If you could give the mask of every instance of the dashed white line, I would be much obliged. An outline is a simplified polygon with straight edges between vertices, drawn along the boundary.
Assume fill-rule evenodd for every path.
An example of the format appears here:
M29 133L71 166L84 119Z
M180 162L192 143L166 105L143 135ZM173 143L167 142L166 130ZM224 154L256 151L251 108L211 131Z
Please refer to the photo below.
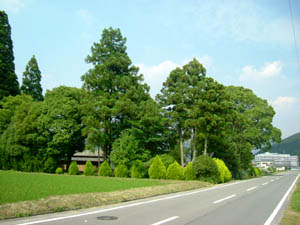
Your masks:
M261 184L263 185L267 185L269 183L267 182L265 183Z
M269 181L271 182L275 181L273 180Z
M175 217L171 217L167 219L157 222L153 224L150 225L161 225L161 224L169 222L179 218L179 216L173 216Z
M257 186L247 189L247 191L250 191L257 188Z
M214 204L219 203L228 199L235 197L237 195L233 195L226 197L222 199L218 200L212 203L216 203Z

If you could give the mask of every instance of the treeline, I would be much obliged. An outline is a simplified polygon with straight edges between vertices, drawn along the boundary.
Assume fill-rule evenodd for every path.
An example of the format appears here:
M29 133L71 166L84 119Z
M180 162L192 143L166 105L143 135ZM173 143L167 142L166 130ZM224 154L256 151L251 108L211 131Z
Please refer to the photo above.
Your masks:
M90 55L86 56L86 62L91 64L92 68L81 77L83 84L82 89L62 86L49 91L43 97L40 85L41 76L35 57L31 59L23 75L23 88L19 89L13 63L12 43L10 37L10 29L5 12L0 12L1 23L0 81L0 169L12 169L28 171L36 171L55 172L56 168L63 162L70 164L72 155L85 149L101 153L105 159L116 166L121 165L131 168L136 161L146 162L157 155L167 154L175 158L183 167L200 155L206 155L222 159L235 177L241 177L242 172L251 170L252 149L268 149L272 142L280 142L281 131L271 125L275 113L272 107L264 100L258 97L250 90L242 87L224 86L206 75L206 69L195 59L182 67L174 69L169 75L156 99L152 99L149 93L149 86L143 82L143 75L139 73L138 67L134 66L126 51L126 39L118 29L109 28L103 30L100 41L93 44ZM8 60L5 52L11 52Z

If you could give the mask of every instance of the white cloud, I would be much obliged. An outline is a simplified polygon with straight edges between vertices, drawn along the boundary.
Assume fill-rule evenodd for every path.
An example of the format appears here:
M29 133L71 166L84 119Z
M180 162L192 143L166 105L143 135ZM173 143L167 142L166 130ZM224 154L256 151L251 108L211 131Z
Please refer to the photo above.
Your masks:
M300 114L300 98L298 98L290 96L280 96L275 99L275 100L271 102L271 104L274 108L276 113L274 119L274 125L282 130L283 136L283 138L287 137L298 132L300 132L300 122L299 118Z
M5 9L3 10L15 13L18 13L20 9L23 9L21 8L25 7L25 3L29 2L27 1L29 0L1 0L0 3L0 8Z
M245 82L252 81L256 82L260 82L265 80L279 76L282 70L283 65L282 64L280 61L275 61L271 63L266 63L262 68L258 69L254 68L256 67L251 65L246 65L246 66L242 68L242 73L240 77L240 81Z
M162 87L163 82L165 82L170 72L177 67L181 66L171 61L165 61L163 62L156 65L150 66L149 66L142 64L138 64L136 65L140 68L140 72L144 75L144 80L150 87L150 93L153 97L158 93L159 93Z
M149 66L144 64L139 64L135 65L140 68L140 74L141 72L144 76L144 80L150 87L150 93L152 97L156 97L154 96L159 93L162 87L163 82L165 82L171 71L175 69L177 67L181 67L191 61L191 59L187 60L185 60L181 63L179 64L168 60L160 63L156 65ZM196 57L198 61L202 64L203 64L206 69L213 68L212 66L213 62L211 57L209 56L204 56L202 57Z
M76 14L76 15L80 20L89 25L92 23L92 17L88 10L82 9L81 9L77 11Z

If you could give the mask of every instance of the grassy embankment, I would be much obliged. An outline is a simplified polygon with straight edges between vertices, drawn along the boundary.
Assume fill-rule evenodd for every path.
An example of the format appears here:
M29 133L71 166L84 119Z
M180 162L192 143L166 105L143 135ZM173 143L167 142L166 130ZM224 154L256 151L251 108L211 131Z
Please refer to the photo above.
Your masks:
M281 225L300 225L300 178L292 195L289 206L288 207L284 213L283 220L282 218Z
M210 186L208 183L197 181L168 181L144 179L119 178L74 176L37 173L29 173L10 171L0 171L0 219L40 214L54 212L112 204L164 194Z

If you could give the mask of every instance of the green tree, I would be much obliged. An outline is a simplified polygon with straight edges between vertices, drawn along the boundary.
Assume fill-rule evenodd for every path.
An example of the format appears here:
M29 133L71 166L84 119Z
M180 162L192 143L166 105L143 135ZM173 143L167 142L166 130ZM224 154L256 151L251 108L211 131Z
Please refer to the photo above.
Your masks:
M267 101L256 96L252 91L252 90L241 87L229 86L226 91L233 105L235 113L232 119L231 127L226 131L227 135L226 141L229 143L229 148L232 148L236 152L239 168L246 170L251 166L251 161L253 157L251 150L256 149L261 149L266 150L270 149L272 143L281 141L281 131L272 125L273 118L275 114L274 109L269 105Z
M232 104L230 103L228 95L226 95L225 91L225 87L212 79L212 78L205 77L197 84L198 90L199 90L197 94L194 94L195 101L191 108L189 116L190 116L193 125L196 133L199 137L199 141L203 140L203 153L205 156L208 152L208 142L211 136L217 135L222 136L226 135L226 128L230 125L233 114Z
M7 169L12 169L26 171L36 171L55 172L56 167L52 168L49 160L46 164L46 160L43 156L43 152L40 151L41 145L38 138L40 134L38 130L38 118L41 112L41 103L34 102L30 96L20 95L22 96L11 97L6 98L5 108L9 103L14 103L21 99L24 101L17 107L16 107L12 117L10 118L10 122L6 130L2 134L0 138L0 168ZM4 112L7 108L0 109Z
M86 96L86 92L81 89L62 86L46 92L45 99L42 105L42 112L38 119L38 128L40 132L40 136L38 138L39 142L43 143L41 151L43 151L46 158L52 158L58 161L63 159L69 166L72 156L77 152L83 151L85 138L82 134L83 127L82 119L81 104L84 100Z
M130 174L131 178L142 178L146 177L147 173L146 167L144 165L142 161L138 160L134 162L133 165L130 170Z
M70 164L68 172L69 172L69 175L78 175L79 173L79 169L76 161L72 161L72 163Z
M128 177L128 170L127 166L123 164L119 164L115 169L115 172L114 170L115 177Z
M144 161L148 159L150 154L149 151L144 150L139 147L139 141L132 135L127 131L124 131L118 139L116 139L112 146L113 150L110 157L111 161L114 165L118 165L121 164L126 165L130 169L134 161L139 160Z
M166 117L171 119L171 125L176 133L179 140L181 159L181 166L184 167L184 141L187 137L185 132L186 130L184 125L187 118L187 92L189 84L188 83L188 77L182 69L177 68L171 72L167 79L163 84L163 87L160 94L157 95L157 99L162 107L166 109Z
M32 57L26 66L26 69L23 75L22 85L20 89L22 93L29 95L30 95L37 101L41 101L43 100L42 89L40 82L41 82L41 73L39 69L37 61L34 55Z
M19 85L16 74L15 73L14 56L13 51L13 44L11 38L11 27L10 27L7 15L4 11L0 11L0 102L3 98L3 97L11 95L14 96L20 93L19 89Z
M104 157L107 161L112 150L112 143L119 137L123 130L130 128L132 119L136 118L138 113L138 106L140 102L150 99L149 88L146 84L142 84L143 76L138 74L138 68L133 65L126 51L126 38L123 37L119 29L108 28L103 30L101 39L99 43L94 43L91 49L91 55L87 56L86 61L94 66L85 74L81 78L84 82L83 86L92 96L94 100L93 106L96 110L91 110L90 116L99 129L103 130L103 135L96 136L102 141L99 141L103 147ZM88 127L94 129L93 124Z

